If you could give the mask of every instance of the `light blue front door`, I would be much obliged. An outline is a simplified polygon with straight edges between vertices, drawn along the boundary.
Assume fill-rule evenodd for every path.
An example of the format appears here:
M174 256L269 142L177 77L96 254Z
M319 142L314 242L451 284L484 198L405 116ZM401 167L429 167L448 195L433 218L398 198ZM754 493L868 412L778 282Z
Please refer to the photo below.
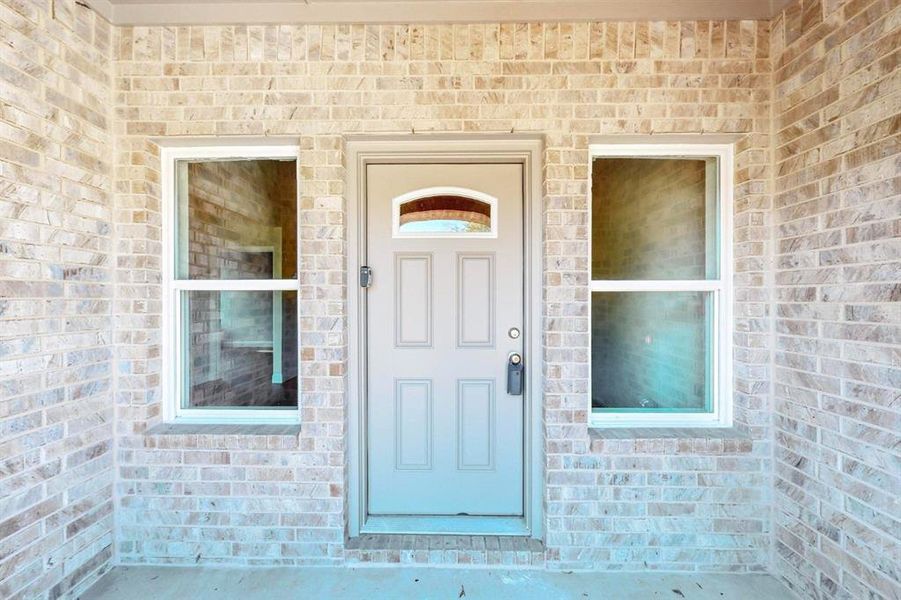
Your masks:
M511 353L522 354L523 302L523 173L521 164L379 164L367 166L367 262L373 272L372 286L367 289L368 507L369 515L482 515L515 516L523 515L523 396L508 393L507 378Z

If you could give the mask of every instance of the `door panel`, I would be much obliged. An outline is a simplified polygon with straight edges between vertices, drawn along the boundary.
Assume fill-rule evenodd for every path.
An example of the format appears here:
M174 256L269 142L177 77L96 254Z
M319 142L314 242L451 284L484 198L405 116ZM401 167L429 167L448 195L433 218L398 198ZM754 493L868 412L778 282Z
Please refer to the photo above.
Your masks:
M431 469L432 439L432 393L430 380L398 379L395 385L395 451L396 469Z
M395 257L395 280L396 286L394 298L395 330L395 346L411 348L416 347L431 347L432 321L432 257L430 253L419 254L397 253Z
M492 469L494 465L496 419L495 400L495 380L458 380L457 419L458 469Z
M368 513L374 515L523 515L523 396L507 395L506 380L508 354L522 351L522 335L512 339L507 332L513 327L523 330L523 172L520 164L379 164L367 166L367 263L373 270L373 283L367 291ZM418 198L414 191L432 189L428 198Z
M457 310L455 316L457 324L457 344L458 348L477 347L493 347L495 330L495 296L496 284L494 263L495 259L493 254L465 254L457 253L457 279L456 283L458 296Z

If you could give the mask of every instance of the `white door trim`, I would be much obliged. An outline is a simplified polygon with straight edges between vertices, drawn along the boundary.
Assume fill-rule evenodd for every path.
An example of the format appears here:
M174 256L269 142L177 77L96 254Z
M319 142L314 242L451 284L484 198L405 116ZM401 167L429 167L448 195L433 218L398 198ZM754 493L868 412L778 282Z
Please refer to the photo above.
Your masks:
M523 397L524 405L523 494L524 518L516 533L542 540L544 531L543 501L544 487L544 437L542 423L543 388L541 375L544 369L543 334L541 327L543 258L542 254L543 220L541 185L542 140L540 136L484 136L404 135L400 136L350 136L346 138L348 241L348 369L347 378L348 400L348 536L355 537L367 529L367 465L365 359L365 297L359 282L359 268L364 265L366 246L366 165L377 163L519 163L523 164L524 234L523 239L525 324L524 345L527 383ZM497 522L495 529L483 516L479 533L505 535L513 533L508 518ZM444 524L417 518L417 522L423 525L416 531L440 533L457 533ZM382 533L411 533L410 522L394 531L390 525L372 523Z

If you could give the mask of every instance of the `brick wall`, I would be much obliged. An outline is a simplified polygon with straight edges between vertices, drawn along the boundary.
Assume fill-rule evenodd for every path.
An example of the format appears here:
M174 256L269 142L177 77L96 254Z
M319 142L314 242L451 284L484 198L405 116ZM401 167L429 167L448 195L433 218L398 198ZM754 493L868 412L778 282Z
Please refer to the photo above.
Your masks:
M115 41L116 215L120 260L116 331L120 343L118 415L119 556L124 562L290 564L325 564L343 561L346 512L346 251L343 134L396 132L531 132L544 134L544 342L546 466L547 557L552 567L761 571L770 559L768 366L770 362L764 258L768 249L769 173L770 30L767 22L736 21L420 26L327 26L121 27ZM588 144L593 134L650 133L731 133L737 136L735 235L736 271L736 429L734 438L709 440L685 431L685 438L621 441L590 438L587 425L589 350ZM298 135L301 145L300 347L303 427L300 436L144 435L160 419L159 154L153 135Z
M0 598L54 598L81 590L107 569L112 555L113 415L113 340L111 316L114 278L114 233L112 225L111 45L112 27L89 10L69 0L53 2L0 2L0 277Z
M901 488L899 449L901 382L901 218L899 131L901 107L901 71L897 70L901 35L901 5L890 0L805 0L796 2L775 19L773 28L776 191L774 201L776 260L775 421L776 567L789 586L807 597L894 598L901 596L899 567L901 519L897 497Z

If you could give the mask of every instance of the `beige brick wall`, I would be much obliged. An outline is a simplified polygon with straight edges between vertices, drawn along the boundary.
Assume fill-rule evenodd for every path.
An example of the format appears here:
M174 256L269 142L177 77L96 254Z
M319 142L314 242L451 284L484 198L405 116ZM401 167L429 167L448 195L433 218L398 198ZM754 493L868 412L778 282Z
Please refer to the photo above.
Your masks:
M114 280L114 234L112 226L111 26L72 1L46 2L0 2L0 598L53 598L80 590L108 567L112 553L113 471L113 342L111 308Z
M898 132L901 121L901 72L897 69L901 38L901 6L894 0L805 0L795 3L775 20L773 30L774 73L775 219L775 437L776 568L793 589L808 597L895 598L901 596L899 567L901 519L898 498L901 487L899 448L901 381L901 161Z
M343 133L530 132L544 134L545 308L544 406L547 460L547 560L554 567L748 571L765 569L771 544L769 506L768 320L764 270L768 247L769 171L770 32L768 22L734 21L422 26L327 26L124 27L117 30L115 64L117 225L120 259L116 330L120 344L119 379L119 557L127 562L333 563L343 561L346 512L346 263ZM588 143L598 133L732 133L738 135L736 179L736 423L748 439L706 439L590 440L587 426L589 353ZM159 153L153 135L298 135L301 142L301 404L304 422L300 438L143 435L160 418ZM463 560L449 552L429 561Z

